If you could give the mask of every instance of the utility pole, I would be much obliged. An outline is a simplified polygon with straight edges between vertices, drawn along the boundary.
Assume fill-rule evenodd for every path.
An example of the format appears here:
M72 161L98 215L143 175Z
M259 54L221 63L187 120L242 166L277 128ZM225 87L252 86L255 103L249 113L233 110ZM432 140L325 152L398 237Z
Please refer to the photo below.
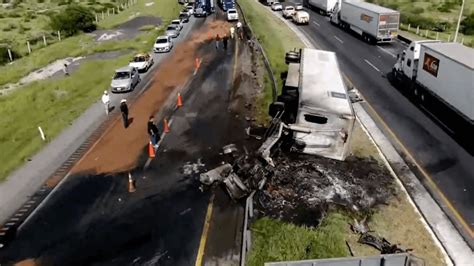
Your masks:
M464 8L465 0L462 0L462 3L460 11L458 20L456 29L454 37L453 42L457 42L457 38L459 30L462 17L463 10Z

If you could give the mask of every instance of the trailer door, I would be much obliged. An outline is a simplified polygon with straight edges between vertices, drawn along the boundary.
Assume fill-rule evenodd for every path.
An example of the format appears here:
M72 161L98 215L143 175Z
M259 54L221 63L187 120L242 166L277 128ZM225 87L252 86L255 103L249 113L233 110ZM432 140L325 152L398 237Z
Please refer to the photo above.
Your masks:
M385 14L379 16L378 38L383 41L386 39L386 41L390 41L388 40L396 37L398 33L399 23L399 14Z

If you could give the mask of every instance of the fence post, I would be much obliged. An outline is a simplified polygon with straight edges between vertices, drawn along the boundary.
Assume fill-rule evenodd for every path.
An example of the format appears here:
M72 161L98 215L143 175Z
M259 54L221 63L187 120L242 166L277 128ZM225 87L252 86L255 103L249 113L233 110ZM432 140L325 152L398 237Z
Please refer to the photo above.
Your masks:
M463 44L464 40L464 38L461 39L461 44Z
M58 40L61 41L61 35L60 31L56 32L58 33Z
M27 46L29 54L31 54L31 48L30 43L31 42L27 41Z
M105 19L103 10L102 12L102 20L104 20Z
M406 31L410 31L411 25L412 24L408 24L408 30Z
M11 63L13 61L13 57L10 49L8 49L8 55Z
M108 7L107 9L107 17L111 16L110 15L110 12Z
M98 14L96 12L95 17L96 23L98 23Z
M115 14L115 8L112 8L112 13Z
M448 41L446 42L450 42L451 36L451 34L449 34L448 37Z
M425 32L425 37L428 37L429 31L427 29Z
M439 40L439 32L437 32L436 35L436 40Z
M419 26L417 26L416 33L418 36L419 32Z
M43 37L43 41L45 46L47 46L47 44L46 39L44 34Z

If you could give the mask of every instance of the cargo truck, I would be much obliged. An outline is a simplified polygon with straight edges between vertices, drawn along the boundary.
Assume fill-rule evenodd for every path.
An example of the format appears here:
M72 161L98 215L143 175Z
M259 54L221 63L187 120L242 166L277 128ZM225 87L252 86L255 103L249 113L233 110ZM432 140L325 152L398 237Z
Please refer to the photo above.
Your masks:
M235 7L235 0L219 0L219 3L223 11L226 11L230 9L234 9Z
M329 15L334 8L338 0L303 0L303 5L308 8L318 10L321 14L325 15Z
M269 114L274 118L270 129L275 129L270 133L266 134L268 137L260 149L259 152L265 160L271 164L270 149L282 138L287 138L286 142L291 144L291 150L302 153L316 155L339 160L344 160L350 151L350 143L355 121L355 117L351 101L339 67L335 53L321 50L304 48L298 52L294 51L286 54L285 62L289 65L287 77L282 91L282 95L278 96L277 101L270 105Z
M388 43L393 41L398 34L400 15L401 14L397 11L366 2L349 2L338 0L330 16L330 21L334 24L346 30L350 30L361 36L366 42L374 44L379 43Z
M196 0L195 5L194 16L197 17L205 17L209 15L215 11L214 8L214 1L212 0Z
M415 41L410 44L408 48L399 55L397 61L392 70L392 73L396 81L414 97L418 102L432 110L437 114L443 115L449 117L450 123L456 126L462 126L462 131L467 134L471 134L471 142L474 132L473 128L474 112L474 49L462 45L457 43L444 43L440 41L432 40L426 40L424 41ZM453 113L452 117L449 113Z

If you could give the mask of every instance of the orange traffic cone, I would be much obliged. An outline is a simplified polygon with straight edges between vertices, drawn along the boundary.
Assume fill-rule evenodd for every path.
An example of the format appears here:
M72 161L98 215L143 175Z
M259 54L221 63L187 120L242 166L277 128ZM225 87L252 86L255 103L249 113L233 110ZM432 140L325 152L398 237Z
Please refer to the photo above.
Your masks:
M181 94L179 92L178 94L177 103L177 107L182 107L183 106Z
M132 178L131 174L129 171L128 184L128 192L131 193L135 192L136 190L135 184L133 179Z
M170 128L167 120L166 117L163 122L163 129L164 133L168 133L170 132Z
M149 154L149 158L154 158L155 156L155 149L152 143L150 141L149 144L148 150Z
M212 40L212 36L210 32L208 32L208 39L211 40Z

